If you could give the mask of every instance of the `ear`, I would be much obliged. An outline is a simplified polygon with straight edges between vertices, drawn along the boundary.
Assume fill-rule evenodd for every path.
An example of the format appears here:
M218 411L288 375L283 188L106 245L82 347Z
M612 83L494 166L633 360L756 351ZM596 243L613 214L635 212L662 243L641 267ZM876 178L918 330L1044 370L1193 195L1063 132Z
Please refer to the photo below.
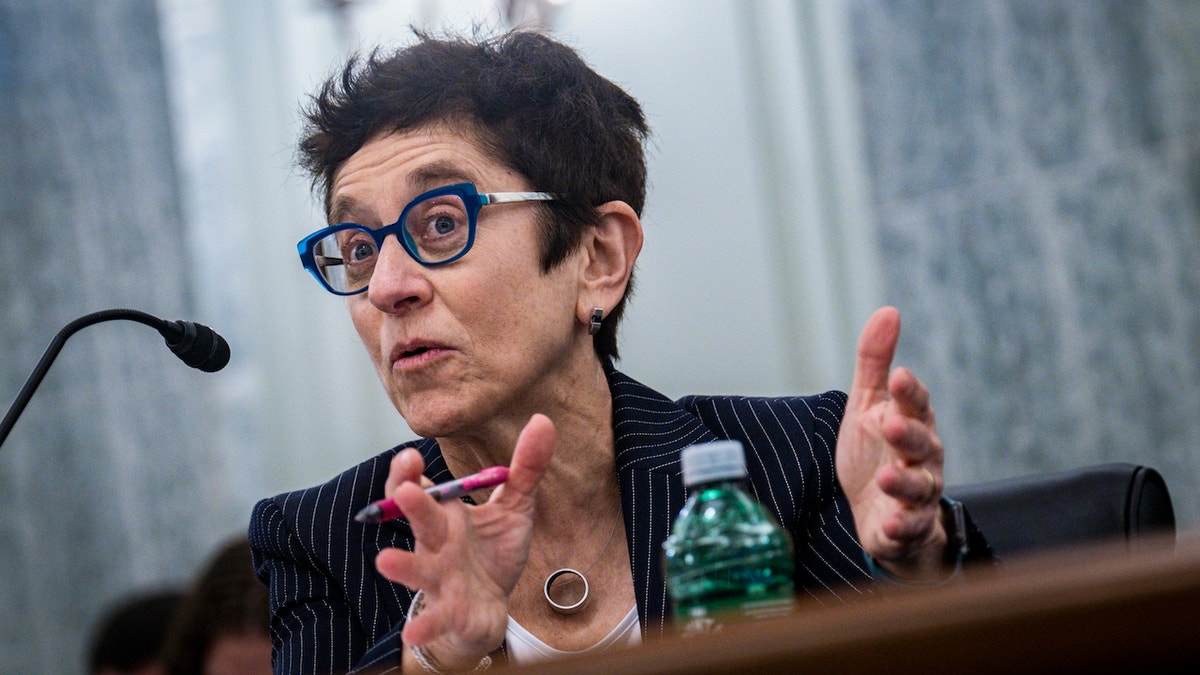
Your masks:
M610 201L596 207L599 223L587 231L581 244L581 254L580 292L576 318L585 325L590 322L593 309L599 307L607 314L620 302L628 286L635 263L643 244L643 230L638 214L624 201Z

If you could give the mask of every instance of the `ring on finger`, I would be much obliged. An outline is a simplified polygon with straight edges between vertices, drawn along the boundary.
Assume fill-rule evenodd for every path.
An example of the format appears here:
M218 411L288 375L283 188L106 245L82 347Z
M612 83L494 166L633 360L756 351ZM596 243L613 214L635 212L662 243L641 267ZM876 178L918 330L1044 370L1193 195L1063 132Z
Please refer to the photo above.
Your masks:
M938 496L937 483L936 477L934 475L927 467L921 467L921 470L928 480L929 484L929 488L928 495L926 499L930 501L934 500Z

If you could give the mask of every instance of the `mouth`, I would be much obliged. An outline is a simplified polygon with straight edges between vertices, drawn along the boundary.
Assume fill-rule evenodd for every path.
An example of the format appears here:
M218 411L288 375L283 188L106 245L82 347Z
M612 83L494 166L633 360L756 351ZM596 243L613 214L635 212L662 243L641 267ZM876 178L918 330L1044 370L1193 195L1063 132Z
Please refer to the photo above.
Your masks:
M411 341L394 346L390 355L393 369L404 370L411 370L429 363L441 356L449 353L450 349L443 345L426 341Z

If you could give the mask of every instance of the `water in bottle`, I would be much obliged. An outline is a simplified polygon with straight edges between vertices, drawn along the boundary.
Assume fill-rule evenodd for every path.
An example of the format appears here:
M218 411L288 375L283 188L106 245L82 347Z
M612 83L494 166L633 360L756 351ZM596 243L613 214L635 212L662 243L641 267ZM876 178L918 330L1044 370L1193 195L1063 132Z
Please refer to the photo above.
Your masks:
M794 563L791 537L745 489L743 483L746 473L741 442L731 440L695 445L682 450L683 480L689 491L688 498L664 544L664 559L668 590L673 601L676 628L685 635L714 629L731 620L777 615L790 611L794 604Z

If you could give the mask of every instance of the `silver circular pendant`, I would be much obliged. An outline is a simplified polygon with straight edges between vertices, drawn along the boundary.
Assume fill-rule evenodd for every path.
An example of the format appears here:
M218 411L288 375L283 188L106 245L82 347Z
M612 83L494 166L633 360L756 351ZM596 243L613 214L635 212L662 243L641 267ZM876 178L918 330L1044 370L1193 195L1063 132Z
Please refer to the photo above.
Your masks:
M562 568L551 574L546 580L544 586L544 594L547 601L555 611L564 614L573 614L585 606L589 597L589 586L586 577L577 570L569 568ZM583 588L582 593L574 602L560 603L554 600L551 593L553 582L560 578L571 574L583 582ZM559 588L575 584L575 579L571 579L562 584Z

